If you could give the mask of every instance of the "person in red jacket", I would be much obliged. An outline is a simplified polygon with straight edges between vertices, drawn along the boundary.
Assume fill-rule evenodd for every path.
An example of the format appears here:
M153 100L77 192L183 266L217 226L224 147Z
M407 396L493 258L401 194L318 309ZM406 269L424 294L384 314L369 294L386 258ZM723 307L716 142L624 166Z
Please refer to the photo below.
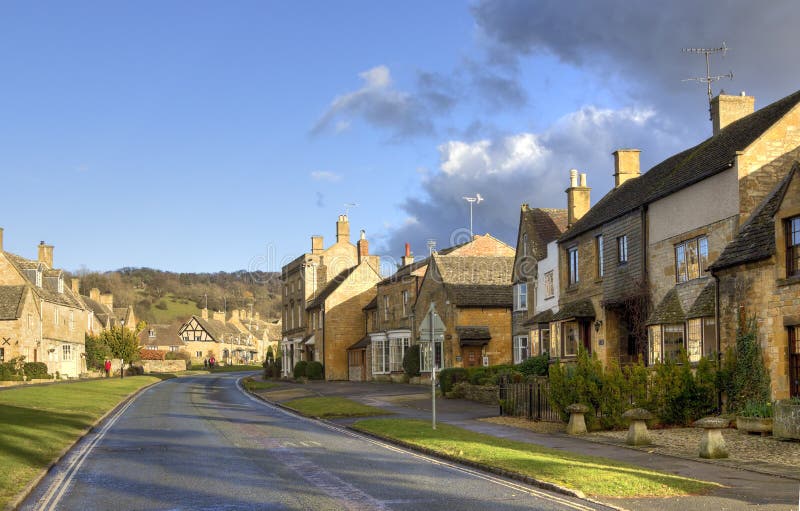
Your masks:
M110 378L111 362L111 361L107 359L104 364L104 367L107 379L109 376Z

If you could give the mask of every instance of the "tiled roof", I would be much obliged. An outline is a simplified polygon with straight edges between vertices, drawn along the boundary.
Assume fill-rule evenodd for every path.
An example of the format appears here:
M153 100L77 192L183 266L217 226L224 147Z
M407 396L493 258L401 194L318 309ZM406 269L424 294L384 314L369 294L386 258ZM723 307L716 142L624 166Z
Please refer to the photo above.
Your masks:
M706 285L696 299L686 315L687 319L715 316L716 290L716 284L712 281Z
M513 291L511 286L499 285L481 285L459 284L445 284L445 288L453 304L462 307L487 307L510 308L513 304Z
M514 258L510 256L443 256L436 253L433 257L440 277L448 296L455 305L466 307L511 307L513 299L511 283L511 276Z
M347 350L361 349L365 348L370 345L371 339L369 335L367 335L363 337L358 341L352 345L347 348Z
M42 287L36 286L35 278L31 280L31 273L42 265L37 261L33 261L8 252L3 252L11 264L16 267L19 272L26 280L36 295L47 302L60 304L79 309L84 309L83 303L72 291L65 283L63 293L59 293L57 287L57 275L61 274L61 270L43 268L43 272Z
M83 301L89 309L93 312L94 316L104 328L110 327L114 316L111 310L106 306L86 296L82 296Z
M491 335L488 326L456 326L456 331L461 341L468 340L491 340Z
M576 318L595 318L595 313L594 308L590 300L578 300L576 301L570 302L561 307L559 311L553 315L552 321L559 321Z
M139 341L141 346L185 346L186 344L178 335L180 325L150 324L139 333ZM151 337L150 332L152 329L154 336Z
M648 325L677 323L681 323L685 321L686 317L676 288L671 288L651 314L647 322Z
M800 102L800 90L728 125L716 135L693 147L668 158L637 178L627 181L618 188L609 192L569 229L560 237L560 241L566 241L653 201L657 200L732 167L737 152L745 149Z
M557 239L567 228L567 209L542 208L530 208L522 211L523 221L532 231L534 238L529 240L533 247L534 252L532 255L538 260L544 259L547 255L547 244Z
M522 326L530 326L543 323L548 323L553 321L554 314L552 310L553 309L549 309L538 313L531 318L522 323Z
M227 322L223 322L219 320L209 319L204 319L198 316L193 316L201 327L217 342L223 342L223 336L226 342L230 336L239 336L243 333Z
M713 272L726 268L771 257L775 252L774 217L778 210L791 180L796 175L800 175L800 165L796 161L791 170L787 175L764 200L740 229L732 242L727 245L720 256L709 268Z
M25 296L26 286L22 285L9 285L7 286L0 286L0 320L13 320L18 318L21 312L21 308L22 302Z

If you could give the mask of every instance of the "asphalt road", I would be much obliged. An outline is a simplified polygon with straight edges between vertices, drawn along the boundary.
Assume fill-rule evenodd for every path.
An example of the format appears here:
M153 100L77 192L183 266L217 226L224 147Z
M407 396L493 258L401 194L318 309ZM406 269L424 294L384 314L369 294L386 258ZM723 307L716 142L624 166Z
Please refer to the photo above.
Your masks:
M168 380L145 391L83 439L41 483L20 508L26 510L246 510L286 509L333 510L504 510L535 509L550 510L599 508L589 503L536 489L474 470L434 460L348 432L338 427L302 418L263 403L243 393L235 383L242 374L208 375Z

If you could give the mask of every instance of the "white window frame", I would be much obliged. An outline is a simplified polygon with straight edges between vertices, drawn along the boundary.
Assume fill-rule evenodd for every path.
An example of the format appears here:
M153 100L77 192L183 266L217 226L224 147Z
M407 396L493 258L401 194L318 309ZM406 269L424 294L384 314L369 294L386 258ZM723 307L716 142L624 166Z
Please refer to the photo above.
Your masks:
M555 296L555 292L554 271L550 270L544 274L545 295L545 299L553 298Z
M407 290L403 290L402 293L402 311L403 317L407 317L408 315L407 307L409 299L409 291Z
M65 361L70 361L74 360L74 355L71 344L63 344L62 347L62 360Z
M389 372L403 372L403 359L406 351L410 346L410 337L405 336L401 337L389 337Z
M567 248L567 263L568 281L570 286L576 285L580 282L579 273L579 253L578 246L575 246Z
M523 311L528 309L527 296L527 283L523 282L514 285L514 297L513 303L515 311Z
M372 374L389 374L390 371L389 366L390 359L389 342L387 338L373 338L371 342L372 350Z
M628 262L628 239L627 235L621 235L617 239L618 264L622 265Z
M528 335L518 335L513 337L513 364L519 364L531 356L530 347L530 340Z

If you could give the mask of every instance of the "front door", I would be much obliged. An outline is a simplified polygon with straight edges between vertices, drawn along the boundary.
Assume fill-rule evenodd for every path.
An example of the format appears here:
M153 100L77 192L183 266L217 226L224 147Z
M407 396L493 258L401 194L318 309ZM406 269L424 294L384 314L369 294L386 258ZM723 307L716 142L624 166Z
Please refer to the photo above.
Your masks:
M466 346L462 348L462 354L464 362L464 367L476 367L482 365L481 354L482 356L482 348L477 346Z

